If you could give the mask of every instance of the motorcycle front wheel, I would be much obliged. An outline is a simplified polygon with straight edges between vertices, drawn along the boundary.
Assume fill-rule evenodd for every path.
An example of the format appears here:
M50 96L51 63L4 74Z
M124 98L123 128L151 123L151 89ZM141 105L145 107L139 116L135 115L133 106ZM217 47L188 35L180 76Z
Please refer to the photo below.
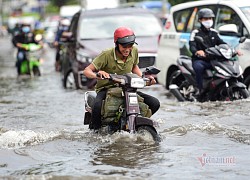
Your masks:
M136 131L138 135L139 134L144 140L149 141L154 141L155 143L159 143L161 140L159 135L153 127L147 126L139 126Z
M238 90L233 92L233 96L235 100L241 99L245 99L249 97L249 91L246 89L238 89Z
M34 76L41 76L41 73L39 67L35 66L34 68L33 66L33 72Z
M247 76L247 77L244 82L244 83L247 87L247 90L250 91L250 76Z
M183 82L184 80L185 82L185 79L183 75L181 73L180 75L180 70L177 70L173 72L170 76L168 85L175 84L179 87L180 87ZM167 88L169 88L168 86Z

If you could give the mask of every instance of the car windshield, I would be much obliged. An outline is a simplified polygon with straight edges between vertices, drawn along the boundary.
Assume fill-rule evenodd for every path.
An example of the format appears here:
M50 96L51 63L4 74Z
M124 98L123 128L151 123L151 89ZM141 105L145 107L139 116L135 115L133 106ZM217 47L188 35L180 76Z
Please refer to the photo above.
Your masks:
M145 15L141 16L135 15L122 15L114 17L114 16L93 17L83 18L81 22L79 35L80 34L80 39L104 39L113 38L113 34L116 28L123 26L128 27L130 27L134 32L137 37L142 36L152 36L159 35L161 32L162 28L160 23L156 17L150 14L151 15Z
M243 7L241 8L242 12L246 15L245 16L248 20L250 23L250 7Z

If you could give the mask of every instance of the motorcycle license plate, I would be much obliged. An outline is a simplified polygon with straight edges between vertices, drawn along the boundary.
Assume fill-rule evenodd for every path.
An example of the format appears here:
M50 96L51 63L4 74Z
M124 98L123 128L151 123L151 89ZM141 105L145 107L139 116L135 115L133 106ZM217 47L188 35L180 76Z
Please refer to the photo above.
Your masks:
M129 96L129 104L138 104L138 99L136 93L130 93Z

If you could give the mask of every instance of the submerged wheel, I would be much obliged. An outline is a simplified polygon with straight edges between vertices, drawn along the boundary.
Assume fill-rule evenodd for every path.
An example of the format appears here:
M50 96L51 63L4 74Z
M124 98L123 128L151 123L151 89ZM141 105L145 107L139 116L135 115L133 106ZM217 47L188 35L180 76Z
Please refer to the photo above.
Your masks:
M161 140L159 135L153 127L147 126L139 126L136 131L137 133L138 134L142 136L144 140L145 138L148 141L156 141L154 142L159 143Z
M41 74L40 69L36 66L34 67L33 68L33 72L34 76L41 76Z
M172 84L176 84L179 88L180 86L183 82L185 79L182 74L180 74L179 70L174 71L170 76L168 85L169 84L170 86Z
M238 89L238 91L234 92L234 97L238 99L245 99L249 97L249 91L246 89Z
M185 80L185 79L182 74L181 75L179 70L176 71L174 71L171 75L169 79L169 86L168 88L171 93L176 97L178 101L182 102L186 100L184 97L183 91L180 91L183 89L180 89L181 86Z

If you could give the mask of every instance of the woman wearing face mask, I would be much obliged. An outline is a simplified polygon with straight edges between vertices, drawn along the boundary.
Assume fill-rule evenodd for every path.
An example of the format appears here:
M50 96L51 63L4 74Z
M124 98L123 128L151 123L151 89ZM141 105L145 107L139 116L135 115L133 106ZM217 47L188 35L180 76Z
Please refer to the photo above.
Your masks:
M24 21L21 25L21 29L20 33L19 33L13 37L12 42L14 46L18 48L17 56L17 60L16 64L17 70L18 75L20 75L20 73L21 63L26 59L25 54L26 49L24 48L23 48L22 44L34 43L38 43L35 40L34 35L31 30L31 25L29 23L25 22Z
M204 44L206 44L208 48L209 47L214 47L215 45L226 44L218 35L217 31L212 28L213 24L213 19L215 16L212 10L208 8L204 8L199 10L198 15L198 19L201 25L199 29L197 29L193 30L191 34L189 43L190 47L190 51L192 52L192 65L194 70L196 74L196 79L198 89L199 87L198 99L204 93L203 86L203 74L206 69L210 69L211 65L208 57L206 57L205 52L204 52L206 48L203 44L195 40L194 36L199 36L203 38L204 40Z

